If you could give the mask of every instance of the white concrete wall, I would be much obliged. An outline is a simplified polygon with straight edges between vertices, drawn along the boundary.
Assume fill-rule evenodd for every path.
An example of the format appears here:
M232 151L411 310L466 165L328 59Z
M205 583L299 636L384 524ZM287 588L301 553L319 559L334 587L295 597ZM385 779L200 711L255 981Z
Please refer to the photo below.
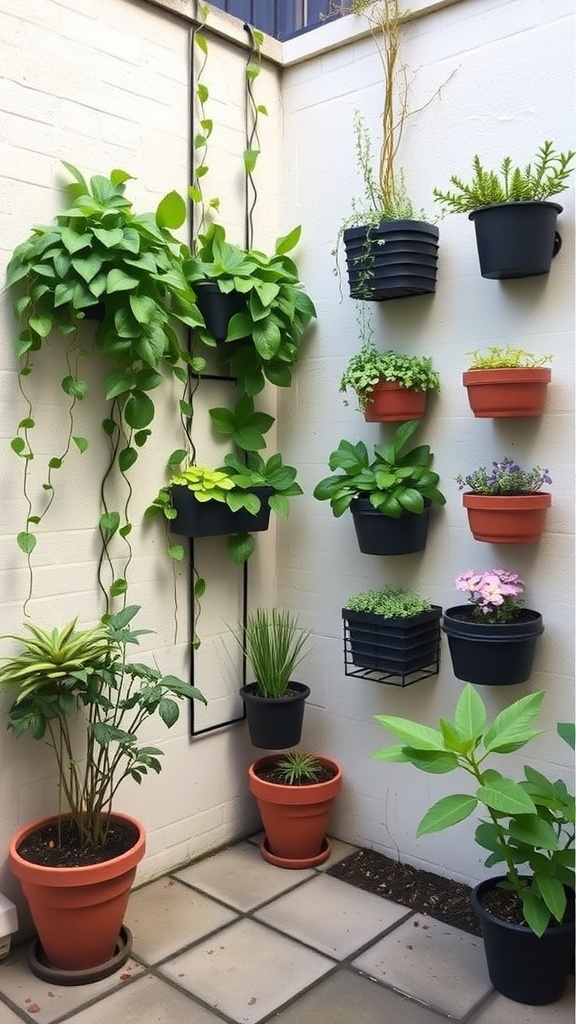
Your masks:
M343 764L346 783L333 824L334 834L464 878L476 879L484 873L468 827L415 843L414 828L429 801L447 791L449 779L413 775L411 769L372 763L367 756L387 741L372 716L384 711L432 720L451 711L460 688L450 673L447 649L439 678L402 691L344 677L340 610L350 592L389 580L415 587L446 607L458 600L451 584L458 571L503 562L526 576L528 604L543 610L546 624L530 686L485 695L492 710L529 689L546 688L545 722L549 726L573 714L573 188L562 197L563 249L548 278L502 285L479 278L472 227L464 216L443 219L437 296L389 303L373 309L378 341L383 346L433 354L443 385L420 432L432 444L448 507L435 513L425 555L383 560L359 554L349 517L337 521L310 495L340 437L375 441L380 428L366 425L338 393L338 379L357 342L353 301L339 296L330 250L359 185L355 173L351 121L358 107L376 133L381 102L380 67L371 43L345 20L286 44L282 96L275 64L267 62L257 89L271 116L261 124L263 146L255 243L264 248L297 223L304 225L298 257L306 287L317 303L319 320L309 337L294 388L279 401L280 449L299 470L307 495L294 503L289 523L261 538L250 572L251 600L272 603L276 594L314 630L313 652L300 671L313 690L305 721L304 745L337 757ZM61 158L92 174L120 165L137 177L128 187L140 209L152 209L165 192L188 184L188 21L192 6L185 0L164 0L167 10L136 0L19 0L0 0L1 225L0 268L34 223L47 222L60 207ZM456 69L442 94L409 124L401 157L412 197L434 215L431 188L446 185L452 172L466 173L476 150L491 164L507 153L524 163L546 137L564 149L573 145L572 11L569 1L461 0L425 17L426 0L410 5L424 15L405 29L405 52L411 66L421 68L413 90L416 108ZM257 821L243 771L253 754L242 726L190 741L185 714L170 734L154 729L149 738L165 750L164 772L141 787L126 787L120 803L143 819L149 831L148 852L138 878L142 881L252 829ZM78 614L82 622L94 621L101 611L94 580L97 488L91 463L77 459L39 542L31 617L47 625ZM554 502L541 545L515 551L496 550L472 541L453 476L506 452L551 466ZM468 349L509 342L555 355L548 405L541 421L500 424L472 419L460 378ZM20 632L27 582L24 561L13 538L24 522L19 463L8 447L21 411L12 345L16 331L6 294L0 308L0 471L4 498L0 530L0 601L3 632ZM221 36L212 38L208 75L218 128L210 150L211 189L223 199L222 220L235 242L242 239L241 152L243 148L242 54ZM179 578L178 642L173 642L173 584L159 531L135 529L131 600L142 604L142 623L158 631L142 647L164 667L186 676L188 603L186 574ZM0 847L18 825L57 806L47 751L3 732L0 747ZM213 700L222 675L234 676L222 623L235 617L238 580L215 541L201 555L211 583L204 606L197 682ZM158 410L158 430L136 474L135 522L161 482L164 458L181 440L169 401ZM532 760L551 771L570 760L552 732L533 744ZM41 410L48 441L62 413L56 368L46 367L44 380L54 385ZM4 858L0 860L0 889L18 898ZM241 39L242 25L222 17L218 29ZM201 453L213 451L209 432L195 434ZM92 402L82 413L88 427L102 415ZM221 400L203 391L198 412ZM280 46L267 41L267 53L280 60Z
M88 175L120 167L135 175L127 190L138 211L152 210L171 188L185 194L189 181L189 22L151 4L120 0L2 0L0 7L0 195L0 275L12 251L36 223L47 223L62 207L61 185L68 177L60 161L65 158ZM127 783L115 805L139 816L148 828L148 851L138 877L141 882L257 827L257 815L245 781L245 766L254 758L243 726L190 740L186 704L179 722L169 733L160 722L145 737L164 750L163 772L139 786ZM68 470L62 469L57 498L40 534L34 558L34 593L28 609L31 620L52 628L78 615L81 624L95 622L103 610L96 585L97 525L99 515L98 474L106 456L98 426L105 413L95 394L79 412L82 429L92 442L85 456L71 456ZM188 679L188 575L185 562L179 569L176 644L172 569L160 521L141 527L142 512L165 481L165 458L183 442L173 392L157 402L154 437L144 449L134 477L133 552L129 601L142 605L139 624L156 631L141 643L141 655ZM3 292L0 305L0 477L3 497L0 521L0 598L2 633L22 633L22 606L28 587L25 559L14 540L25 521L20 462L8 448L24 407L18 392L13 343L17 333L9 295ZM215 126L206 191L222 198L222 219L232 241L243 242L244 50L218 37L210 37L206 76ZM224 680L235 689L241 682L236 661L219 635L239 617L240 572L228 562L224 538L196 544L208 584L200 628L205 644L197 656L196 684L214 701ZM6 851L9 836L23 823L57 809L57 795L49 752L29 738L16 740L5 730L8 697L2 694L0 730L0 849ZM262 203L255 218L255 243L266 248L276 237L279 130L278 69L268 62L258 80L259 98L271 111L262 128ZM55 434L61 436L65 406L58 360L48 352L38 359L38 447L53 453ZM274 582L274 530L258 543L250 572L251 600L272 603ZM195 437L201 459L215 454L205 409L230 400L230 385L199 388ZM20 902L18 885L11 879L5 853L0 858L0 889ZM60 342L55 337L50 348L57 353ZM274 412L273 394L265 400ZM90 373L93 385L102 372Z
M432 513L427 549L422 555L381 558L359 554L350 515L334 520L328 506L309 497L316 482L328 473L327 458L343 437L370 445L388 435L387 428L365 424L352 401L346 409L337 388L344 366L359 346L353 300L340 297L331 255L340 223L350 214L351 197L362 193L355 166L352 125L354 109L360 109L372 131L377 152L382 93L380 64L371 39L358 37L355 18L328 26L321 56L310 53L320 31L284 45L284 204L304 226L302 275L317 304L319 321L298 374L296 389L281 406L282 445L288 456L300 456L307 497L297 508L277 550L281 598L300 611L314 631L314 652L300 672L313 689L304 740L343 762L345 785L334 822L337 835L469 881L484 875L481 853L473 845L470 821L446 833L415 840L416 825L432 801L463 786L454 776L426 776L409 767L371 762L368 755L393 739L373 721L377 713L403 715L431 723L451 713L462 685L453 678L445 637L440 676L404 690L343 676L341 609L350 593L389 581L414 588L445 607L462 602L452 586L458 572L501 564L520 572L527 582L526 604L543 612L546 627L529 684L482 693L492 713L530 690L546 690L542 721L551 731L533 743L527 758L551 774L571 763L570 752L553 734L556 721L573 717L574 622L573 591L574 184L560 199L563 247L548 277L500 283L480 278L473 227L464 214L441 219L437 295L372 304L376 343L381 347L432 355L441 376L441 394L432 400L417 440L430 443L448 504ZM562 150L574 148L573 9L571 0L462 0L426 16L426 2L415 5L422 16L404 28L402 55L412 69L419 69L412 88L411 109L424 108L408 122L399 158L413 202L437 218L432 187L447 188L452 172L468 178L475 152L487 166L498 166L507 153L519 164L527 163L545 138ZM550 466L554 504L540 545L504 548L473 541L454 477L508 453L524 464ZM544 416L538 420L482 421L472 416L461 380L468 350L509 343L539 353L554 352L553 377ZM444 81L441 98L426 103ZM513 759L516 772L524 762L521 754Z

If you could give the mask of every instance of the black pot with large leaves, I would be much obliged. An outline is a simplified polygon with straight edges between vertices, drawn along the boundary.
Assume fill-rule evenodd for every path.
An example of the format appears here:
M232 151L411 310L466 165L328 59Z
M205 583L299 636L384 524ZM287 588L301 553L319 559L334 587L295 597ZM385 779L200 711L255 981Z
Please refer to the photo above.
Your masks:
M564 993L573 957L575 922L550 925L539 938L528 926L508 922L490 912L482 904L482 897L502 880L500 876L486 879L471 891L471 902L480 922L490 979L495 989L504 996L517 1002L530 1005L546 1005L559 1000Z
M176 518L170 521L170 528L173 533L191 537L203 537L267 531L269 525L270 511L269 500L274 488L265 486L254 487L249 490L260 498L260 509L255 514L244 508L234 512L225 502L214 500L199 502L194 492L184 485L174 484L169 487L173 507L177 512Z
M350 510L352 514L359 547L362 553L377 555L400 555L421 552L426 546L431 500L424 499L424 509L422 513L406 512L397 518L386 515L374 507L369 499L357 498L350 503Z

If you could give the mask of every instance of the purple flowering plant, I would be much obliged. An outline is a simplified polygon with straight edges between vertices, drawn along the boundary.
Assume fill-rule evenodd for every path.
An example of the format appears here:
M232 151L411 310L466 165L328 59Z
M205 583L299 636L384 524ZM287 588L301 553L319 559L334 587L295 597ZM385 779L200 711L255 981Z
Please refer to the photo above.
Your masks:
M476 494L506 496L513 495L535 493L545 484L553 483L548 469L536 466L531 469L523 469L506 456L500 461L493 461L490 471L485 467L481 467L470 474L466 476L459 475L455 478L461 490L468 487L472 493Z
M494 624L511 622L518 615L523 604L520 597L524 589L524 582L517 573L496 567L479 573L472 571L462 573L455 580L456 589L467 593L468 599L474 606L474 617L486 623Z

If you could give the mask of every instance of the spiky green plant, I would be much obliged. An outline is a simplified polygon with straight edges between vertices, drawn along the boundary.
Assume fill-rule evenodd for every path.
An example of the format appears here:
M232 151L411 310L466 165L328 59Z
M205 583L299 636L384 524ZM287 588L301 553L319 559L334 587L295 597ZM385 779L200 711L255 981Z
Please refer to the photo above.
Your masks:
M278 779L285 785L299 785L318 781L323 771L323 765L315 755L299 751L291 751L281 757L276 763L275 767Z
M298 619L289 612L276 608L268 609L258 608L248 616L245 629L232 632L253 669L258 689L258 696L269 698L281 698L286 693L293 671L306 655L306 646L311 630L303 629L299 624Z

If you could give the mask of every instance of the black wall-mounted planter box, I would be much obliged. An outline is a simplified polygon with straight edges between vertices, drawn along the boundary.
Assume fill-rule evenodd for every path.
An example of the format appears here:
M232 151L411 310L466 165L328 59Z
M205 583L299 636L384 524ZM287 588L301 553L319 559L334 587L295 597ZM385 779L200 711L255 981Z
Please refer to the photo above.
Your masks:
M342 609L344 634L345 674L401 686L405 686L438 673L439 667L441 607L433 605L430 610L415 616L386 619L379 615Z
M255 515L244 509L234 512L225 503L217 501L199 502L193 492L184 485L174 485L170 488L172 499L172 504L177 513L176 519L170 521L170 531L176 534L192 537L202 537L267 531L269 524L270 512L269 499L273 492L271 487L253 487L251 493L257 494L261 501L261 508Z
M434 293L436 286L439 232L437 227L420 221L405 220L381 222L378 226L362 226L345 230L343 236L351 298L372 301L382 301L418 295Z

